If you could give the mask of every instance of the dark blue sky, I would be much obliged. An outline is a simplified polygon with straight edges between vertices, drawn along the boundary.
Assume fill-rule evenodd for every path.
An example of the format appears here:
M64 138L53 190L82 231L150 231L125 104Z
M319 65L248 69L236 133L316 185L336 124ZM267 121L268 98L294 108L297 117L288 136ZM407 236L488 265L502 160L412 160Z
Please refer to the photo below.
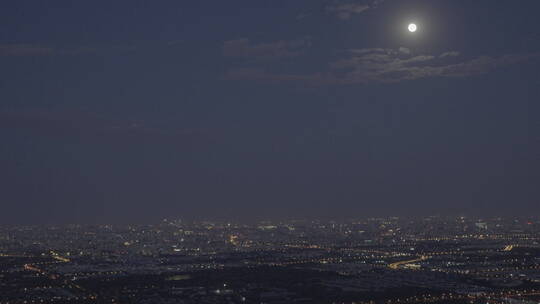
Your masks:
M151 221L164 217L235 217L239 218L437 214L529 214L540 211L540 136L540 30L540 1L468 0L425 0L169 1L46 1L6 0L0 2L0 181L1 221L7 223ZM407 24L414 21L420 29L415 33L407 32Z

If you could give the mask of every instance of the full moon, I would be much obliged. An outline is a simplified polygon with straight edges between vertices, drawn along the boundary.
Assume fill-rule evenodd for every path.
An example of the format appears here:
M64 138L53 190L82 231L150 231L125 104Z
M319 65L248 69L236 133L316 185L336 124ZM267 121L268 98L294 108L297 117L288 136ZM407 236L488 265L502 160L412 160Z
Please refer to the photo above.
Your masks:
M417 28L417 25L413 23L412 23L408 25L408 30L411 32L416 32Z

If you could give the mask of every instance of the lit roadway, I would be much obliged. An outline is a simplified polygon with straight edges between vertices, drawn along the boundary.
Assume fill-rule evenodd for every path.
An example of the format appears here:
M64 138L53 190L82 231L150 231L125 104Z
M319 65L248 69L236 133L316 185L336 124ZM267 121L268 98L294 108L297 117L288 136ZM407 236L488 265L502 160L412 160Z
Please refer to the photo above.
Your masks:
M421 257L416 259L404 261L397 262L389 264L388 267L392 269L398 269L401 265L413 263L423 261L428 259L430 257L426 256L421 256Z
M43 275L48 275L47 271L32 264L24 264L24 267L23 265L24 270L37 272ZM62 278L64 284L72 288L76 288L82 291L86 290L79 285L65 278ZM56 260L66 263L70 262L70 259L61 256L57 253L53 251L50 251L52 257ZM50 274L50 277L55 280L61 278L61 276L59 275L54 274ZM94 298L95 300L96 295L93 295L89 298Z

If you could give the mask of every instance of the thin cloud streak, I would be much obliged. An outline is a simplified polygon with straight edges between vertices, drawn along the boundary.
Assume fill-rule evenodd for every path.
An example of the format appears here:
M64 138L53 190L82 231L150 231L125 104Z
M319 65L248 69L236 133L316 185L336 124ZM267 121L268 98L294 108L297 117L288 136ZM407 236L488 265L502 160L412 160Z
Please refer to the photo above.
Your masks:
M385 0L363 1L342 1L336 0L330 4L325 7L325 12L333 15L342 20L348 20L354 15L363 13L371 9L375 8Z
M4 44L0 46L0 56L39 56L50 55L54 54L56 50L52 47L39 45L29 44Z
M394 83L426 78L441 77L467 77L485 74L499 68L521 63L540 58L540 53L514 54L509 54L497 57L487 56L482 56L463 61L455 61L460 52L455 51L446 52L439 55L417 55L405 48L393 49L371 48L369 49L356 49L347 51L350 56L328 63L328 71L311 74L285 74L273 73L261 68L233 68L226 73L225 78L231 80L248 80L266 82L302 82L308 85L335 85L358 84L387 83Z
M289 41L283 40L267 43L254 44L248 38L242 38L233 40L225 41L223 47L223 55L226 57L238 57L245 58L268 59L291 57L299 56L303 53L305 49L311 46L310 38L303 38Z

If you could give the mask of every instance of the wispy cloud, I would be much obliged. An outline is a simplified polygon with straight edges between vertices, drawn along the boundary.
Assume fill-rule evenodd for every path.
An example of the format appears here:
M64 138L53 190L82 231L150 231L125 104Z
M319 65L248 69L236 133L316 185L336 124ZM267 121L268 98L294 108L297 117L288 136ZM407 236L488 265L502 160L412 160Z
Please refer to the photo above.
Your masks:
M296 20L301 20L306 18L312 15L312 13L308 13L302 12L304 13L301 13L296 16Z
M349 1L341 0L335 0L325 7L325 12L334 15L342 20L346 20L350 19L353 15L362 13L370 9L375 8L385 0L378 0L366 1L368 0L360 1L355 1L347 0Z
M411 50L409 48L401 47L400 46L399 51L402 53L407 54L407 55L411 53Z
M446 52L442 53L439 57L441 58L450 57L456 57L460 55L460 52L454 51L448 51L450 52Z
M360 50L353 50L350 57L330 63L330 66L334 73L341 72L343 82L352 83L369 83L376 82L383 83L396 82L431 77L465 77L484 74L500 67L512 65L534 58L540 58L540 53L530 54L510 54L498 57L482 56L459 62L447 62L448 57L455 57L459 55L457 51L446 52L439 55L417 55L400 50L386 49L364 49Z
M113 53L131 51L135 50L137 48L132 45L82 45L60 46L46 45L40 44L27 43L23 44L0 44L0 55L5 57L14 56L24 57L27 56L41 56L64 55L79 55L101 53ZM165 45L151 45L150 47L158 48L159 47L165 47ZM140 49L149 48L143 45Z
M272 73L266 70L245 68L241 69L230 69L225 78L236 80L248 80L275 82L301 82L311 85L354 84L387 83L393 83L433 77L468 77L487 73L501 67L508 66L535 59L540 59L540 53L510 54L497 57L487 56L482 56L460 61L457 60L458 52L454 51L434 55L428 54L414 54L411 50L404 48L392 49L371 48L367 49L356 49L347 51L348 55L344 58L328 63L328 71L312 74L282 74Z
M51 47L47 46L38 45L30 44L4 44L0 46L0 56L37 56L50 55L54 53L55 49Z
M238 80L243 81L248 80L252 81L276 83L291 82L300 82L315 85L329 83L333 81L321 73L313 74L293 74L273 73L261 68L232 68L227 71L224 78L227 80Z
M178 137L192 136L201 133L200 129L182 128L171 126L152 124L139 119L129 119L125 118L119 119L84 111L63 109L65 110L54 110L34 108L35 109L23 109L7 111L0 111L0 127L19 132L29 132L51 137L87 137L132 138Z
M223 47L223 55L229 57L241 57L245 58L268 59L298 56L303 53L305 49L309 47L311 43L309 38L304 38L293 40L282 40L273 42L256 44L251 42L250 39L245 38L240 39L225 41Z

